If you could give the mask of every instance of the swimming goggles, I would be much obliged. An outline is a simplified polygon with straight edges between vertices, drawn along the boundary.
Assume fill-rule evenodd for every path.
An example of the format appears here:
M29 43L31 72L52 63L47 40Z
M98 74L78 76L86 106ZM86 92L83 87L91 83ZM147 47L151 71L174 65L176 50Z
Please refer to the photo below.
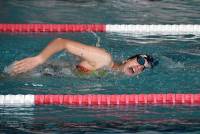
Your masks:
M136 56L138 64L143 65L145 64L145 58L141 56L137 56L137 58Z
M149 57L146 55L137 55L136 57L138 64L144 66L144 68L152 67L152 65L151 65L153 61L154 60L150 58L150 55ZM145 65L145 62L149 63Z
M138 54L133 56L129 58L128 59L128 60L136 58L139 65L141 65L145 67L146 68L152 68L158 64L159 62L158 61L154 61L154 58L152 56L143 54ZM147 64L144 63L148 62L147 63Z

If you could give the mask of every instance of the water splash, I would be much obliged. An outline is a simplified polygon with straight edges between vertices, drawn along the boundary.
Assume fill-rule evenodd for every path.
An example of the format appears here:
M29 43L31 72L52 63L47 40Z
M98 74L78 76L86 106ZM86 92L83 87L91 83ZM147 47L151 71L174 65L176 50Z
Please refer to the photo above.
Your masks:
M4 67L3 73L9 74L10 75L15 63L18 61L14 61L13 63L9 65Z
M91 32L97 40L95 46L97 47L101 47L100 43L101 39L100 36L98 36L95 32Z
M161 56L162 61L164 61L163 65L167 68L171 69L180 68L185 68L185 67L184 63L177 61L179 62L176 62L171 58L165 56Z

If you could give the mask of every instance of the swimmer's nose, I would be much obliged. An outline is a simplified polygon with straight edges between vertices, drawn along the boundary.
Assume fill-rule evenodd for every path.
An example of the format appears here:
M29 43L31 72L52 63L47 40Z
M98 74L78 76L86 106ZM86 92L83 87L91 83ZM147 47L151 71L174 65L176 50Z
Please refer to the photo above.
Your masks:
M136 66L134 68L135 73L136 72L141 72L144 68L144 66L140 65Z

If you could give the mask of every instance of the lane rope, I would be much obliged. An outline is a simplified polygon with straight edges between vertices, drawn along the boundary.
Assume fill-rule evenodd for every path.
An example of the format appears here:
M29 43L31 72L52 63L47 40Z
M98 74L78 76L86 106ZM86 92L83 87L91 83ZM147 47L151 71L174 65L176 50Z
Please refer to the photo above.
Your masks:
M170 93L166 94L125 94L117 95L119 94L107 95L101 94L73 95L65 95L59 94L61 95L0 95L0 105L133 105L144 104L148 105L161 104L172 104L174 105L179 104L200 105L200 94L175 94Z
M200 34L200 25L196 24L195 25L191 24L177 24L167 25L169 24L163 25L142 25L122 24L118 25L108 24L0 24L0 32L109 32L126 33L141 34L148 35L152 35L156 34L161 35L171 35L188 34L192 34L196 35Z

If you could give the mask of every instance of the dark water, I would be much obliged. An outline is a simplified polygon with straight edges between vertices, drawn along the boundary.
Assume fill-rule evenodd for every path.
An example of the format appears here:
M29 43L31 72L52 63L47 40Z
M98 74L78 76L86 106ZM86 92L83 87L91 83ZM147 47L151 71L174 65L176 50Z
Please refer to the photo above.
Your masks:
M127 106L93 107L80 107L58 106L37 106L33 107L22 107L18 108L14 107L8 107L0 108L2 117L1 120L1 131L7 132L18 133L154 133L192 133L198 133L200 128L199 123L200 123L199 116L199 107L181 106L131 106L125 107Z
M199 43L200 39L198 35L162 36L152 36L140 37L130 33L125 34L107 33L19 33L0 33L0 73L0 94L89 94L93 93L98 94L147 93L199 93L200 89L200 45ZM99 107L51 106L32 106L30 107L0 107L0 132L5 133L168 133L191 133L196 134L200 133L200 129L199 106L121 106ZM130 24L199 24L200 20L199 9L200 4L197 0L186 1L176 0L178 1L166 0L157 1L139 0L123 0L117 1L93 0L56 0L40 1L10 0L6 1L0 0L0 6L1 10L0 15L0 23L83 23ZM5 72L6 68L14 61L30 56L38 54L46 45L49 42L57 37L68 38L87 44L94 45L99 45L104 48L112 54L114 60L120 61L134 54L141 53L145 53L152 54L159 61L159 65L152 70L147 70L138 76L132 78L110 72L102 76L82 76L74 72L74 67L78 60L71 55L62 52L54 56L46 63L32 72L15 77L8 76Z

